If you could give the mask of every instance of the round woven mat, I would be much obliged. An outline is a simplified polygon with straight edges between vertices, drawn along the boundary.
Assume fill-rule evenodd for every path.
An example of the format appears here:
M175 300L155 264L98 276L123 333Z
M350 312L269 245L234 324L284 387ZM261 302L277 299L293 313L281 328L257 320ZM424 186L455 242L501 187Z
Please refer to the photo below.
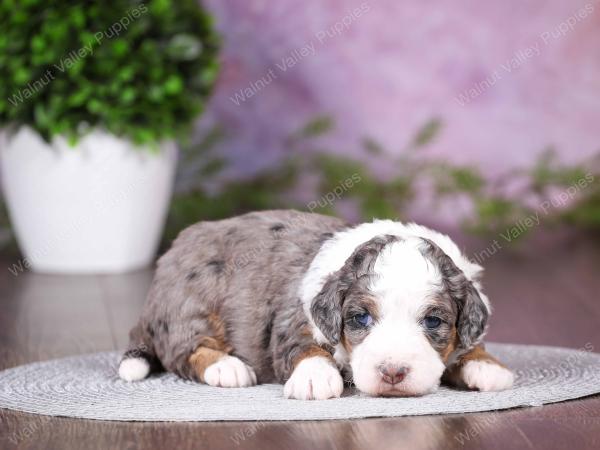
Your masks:
M516 382L513 389L501 392L473 392L442 388L434 394L418 398L371 398L348 389L342 398L320 401L287 400L282 397L282 386L273 384L237 389L217 388L182 380L171 374L156 375L140 382L129 383L119 379L116 372L120 356L117 352L99 353L25 365L0 372L0 407L38 414L94 419L132 421L176 421L309 420L458 413L496 410L524 406L534 406L587 396L600 392L600 354L550 347L490 344L486 348L516 372Z

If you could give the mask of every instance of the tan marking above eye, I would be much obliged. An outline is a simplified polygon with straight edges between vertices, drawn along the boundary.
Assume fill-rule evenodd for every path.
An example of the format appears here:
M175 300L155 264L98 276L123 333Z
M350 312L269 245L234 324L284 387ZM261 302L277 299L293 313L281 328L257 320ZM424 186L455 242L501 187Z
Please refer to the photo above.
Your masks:
M347 307L351 308L355 313L351 315L358 314L367 313L371 315L375 322L379 317L379 311L378 304L376 299L369 295L361 295L359 296L350 296L347 305Z

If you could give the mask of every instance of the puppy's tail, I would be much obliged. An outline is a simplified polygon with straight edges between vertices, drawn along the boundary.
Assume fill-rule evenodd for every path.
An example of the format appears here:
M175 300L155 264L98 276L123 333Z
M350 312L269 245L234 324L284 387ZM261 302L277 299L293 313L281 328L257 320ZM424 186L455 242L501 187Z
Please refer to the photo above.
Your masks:
M138 331L139 327L135 327L130 334L130 340L129 349L124 353L119 366L118 373L120 378L126 381L138 381L144 379L151 373L160 370L161 366L160 362L154 352L153 346L149 344L150 340L142 339Z

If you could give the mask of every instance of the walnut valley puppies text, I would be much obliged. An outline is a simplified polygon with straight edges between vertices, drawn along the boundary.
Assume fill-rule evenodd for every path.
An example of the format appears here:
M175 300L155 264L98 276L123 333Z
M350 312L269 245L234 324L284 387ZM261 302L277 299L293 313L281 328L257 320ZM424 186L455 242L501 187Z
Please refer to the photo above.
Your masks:
M368 2L364 2L359 6L350 11L344 16L332 23L327 28L316 31L304 44L291 50L277 60L272 66L267 68L260 77L251 82L234 93L229 99L237 106L251 98L274 82L280 76L284 74L296 66L305 59L313 56L317 53L319 48L342 35L349 29L363 16L371 11L371 6Z
M499 233L498 238L494 239L486 248L473 255L473 259L478 263L481 263L495 254L503 248L503 243L508 244L516 240L525 233L531 229L541 224L542 219L547 216L554 210L563 208L572 201L577 198L581 191L590 186L594 181L594 175L588 172L587 174L569 186L565 189L555 193L548 199L542 201L532 213L518 220L511 226Z

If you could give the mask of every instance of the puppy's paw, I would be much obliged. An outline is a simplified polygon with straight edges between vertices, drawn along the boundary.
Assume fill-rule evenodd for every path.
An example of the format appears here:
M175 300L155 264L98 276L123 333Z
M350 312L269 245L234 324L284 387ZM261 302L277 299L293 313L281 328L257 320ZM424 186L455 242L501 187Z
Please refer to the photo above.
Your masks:
M257 383L257 379L253 369L238 358L233 356L227 355L217 361L205 369L203 377L206 384L218 387L243 387L252 386Z
M506 368L493 362L473 360L466 363L461 370L461 378L469 389L476 389L480 391L498 391L508 389L512 387L514 379L513 373Z
M129 358L123 359L120 363L119 367L118 372L120 378L126 381L137 381L141 380L145 378L149 375L150 371L150 366L147 360L138 356L133 358Z
M339 371L329 359L321 356L315 356L303 360L299 363L286 383L284 387L284 397L303 400L322 400L336 397L340 397L344 386L342 377Z

